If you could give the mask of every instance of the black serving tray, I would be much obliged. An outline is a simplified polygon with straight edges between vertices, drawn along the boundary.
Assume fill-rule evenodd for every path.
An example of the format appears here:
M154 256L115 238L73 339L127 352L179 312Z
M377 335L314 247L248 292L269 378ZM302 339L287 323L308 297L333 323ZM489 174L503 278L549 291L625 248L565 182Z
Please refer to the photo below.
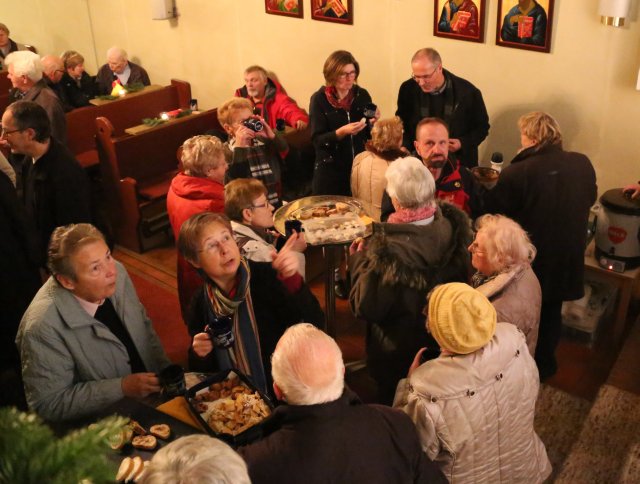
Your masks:
M185 397L191 412L194 417L208 434L225 442L235 447L246 445L259 439L264 435L265 424L269 422L273 414L274 406L270 398L255 387L250 378L245 375L237 369L234 368L211 375L200 383L193 386L186 392ZM271 414L259 423L234 436L230 434L215 432L201 416L194 405L193 400L199 391L213 384L226 380L230 373L234 373L247 387L253 391L257 391L260 396L271 411Z

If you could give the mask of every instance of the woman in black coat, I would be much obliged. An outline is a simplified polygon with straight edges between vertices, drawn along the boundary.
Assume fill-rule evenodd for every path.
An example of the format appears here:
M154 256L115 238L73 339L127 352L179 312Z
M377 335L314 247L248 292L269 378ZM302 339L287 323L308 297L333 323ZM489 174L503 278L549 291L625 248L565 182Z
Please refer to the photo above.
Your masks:
M501 213L517 221L528 234L538 253L531 266L539 280L542 290L542 301L538 340L535 357L542 380L553 375L557 368L555 352L561 333L561 309L563 301L579 299L583 296L584 253L585 249L589 211L597 196L596 174L590 160L583 154L563 150L560 128L555 119L546 113L532 112L521 117L518 122L520 131L522 148L508 167L503 170L495 187L484 195L485 211L489 213Z
M192 216L182 224L178 241L178 247L183 257L198 270L204 280L203 288L195 295L187 323L192 339L190 367L198 371L219 371L235 368L248 375L262 392L271 394L270 358L278 341L287 327L303 321L319 326L324 318L321 308L299 273L299 260L292 249L297 237L292 235L271 264L246 260L241 256L229 221L224 215L206 212Z
M62 78L61 83L70 104L75 108L77 108L90 105L90 100L96 96L95 79L86 72L84 68L84 57L75 51L67 51L62 56L65 66L66 71Z
M310 103L310 121L313 143L315 150L315 159L312 189L314 195L350 195L350 177L353 158L365 149L365 143L370 137L370 127L379 116L376 106L371 103L371 98L368 92L356 84L360 70L359 65L351 53L344 51L335 51L325 61L323 72L326 82L312 97Z

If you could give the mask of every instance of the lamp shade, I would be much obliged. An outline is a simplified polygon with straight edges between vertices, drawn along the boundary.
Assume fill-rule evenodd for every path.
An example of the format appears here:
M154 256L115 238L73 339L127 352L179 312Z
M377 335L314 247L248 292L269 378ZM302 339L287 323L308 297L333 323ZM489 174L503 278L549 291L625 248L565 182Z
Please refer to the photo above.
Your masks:
M630 4L630 0L600 0L599 5L598 12L601 17L602 24L609 25L616 27L620 27L624 26L625 17L628 15Z

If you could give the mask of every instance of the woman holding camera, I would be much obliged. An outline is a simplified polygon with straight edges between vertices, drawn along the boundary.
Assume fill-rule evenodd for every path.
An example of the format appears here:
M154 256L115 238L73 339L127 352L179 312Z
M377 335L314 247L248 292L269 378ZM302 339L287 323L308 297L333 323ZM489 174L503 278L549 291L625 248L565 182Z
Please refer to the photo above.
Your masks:
M379 117L379 113L368 92L356 84L360 70L359 65L351 53L340 50L332 53L325 62L323 70L326 85L322 87L310 98L310 121L313 143L315 150L315 159L312 189L314 195L350 195L350 175L354 157L365 149L365 143L370 137L370 127Z
M299 273L298 259L293 251L298 235L293 234L271 263L250 261L241 256L228 219L220 214L204 212L193 216L182 225L177 245L181 254L204 278L203 288L195 295L188 320L189 331L193 338L191 349L196 358L190 358L191 369L198 371L218 371L235 368L248 375L259 389L267 394L271 394L270 356L279 338L289 326L304 320L318 326L323 322L323 314L318 303Z

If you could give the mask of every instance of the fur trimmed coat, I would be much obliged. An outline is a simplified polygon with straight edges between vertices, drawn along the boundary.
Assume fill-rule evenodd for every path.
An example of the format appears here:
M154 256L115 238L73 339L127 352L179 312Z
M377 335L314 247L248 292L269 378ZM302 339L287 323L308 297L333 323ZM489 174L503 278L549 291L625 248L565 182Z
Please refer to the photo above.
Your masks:
M353 314L367 322L367 361L370 374L378 383L380 396L384 403L391 403L397 382L406 374L417 351L424 346L434 347L435 343L425 330L425 317L422 312L426 302L426 295L436 285L449 282L467 282L471 270L470 259L467 248L473 239L470 218L463 212L449 203L439 203L433 221L428 225L402 224L376 224L374 233L364 252L356 252L350 259L351 284L350 303Z

